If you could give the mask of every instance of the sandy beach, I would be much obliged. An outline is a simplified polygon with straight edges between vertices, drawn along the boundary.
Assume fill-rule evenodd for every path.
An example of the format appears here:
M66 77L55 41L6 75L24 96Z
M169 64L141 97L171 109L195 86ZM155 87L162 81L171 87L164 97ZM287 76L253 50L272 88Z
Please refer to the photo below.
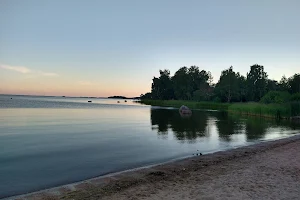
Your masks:
M249 146L216 153L198 156L170 163L133 171L126 172L109 176L96 178L89 180L35 193L12 198L13 199L92 199L179 199L262 199L299 199L300 195L300 134L292 137L274 141L265 142Z

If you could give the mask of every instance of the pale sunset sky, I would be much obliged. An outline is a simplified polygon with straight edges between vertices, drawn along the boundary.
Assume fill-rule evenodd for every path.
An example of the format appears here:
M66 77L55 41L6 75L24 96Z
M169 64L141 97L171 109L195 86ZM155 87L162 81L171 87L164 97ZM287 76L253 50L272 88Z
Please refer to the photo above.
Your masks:
M151 90L152 77L159 75L159 69L170 69L172 76L176 70L183 66L197 65L201 69L211 71L214 78L214 83L218 81L221 71L232 66L237 71L244 75L249 71L250 66L257 63L264 66L266 71L271 79L280 80L283 74L288 77L300 72L300 0L188 0L83 0L0 0L0 94L64 95L69 96L91 96L104 97L112 95L138 96Z

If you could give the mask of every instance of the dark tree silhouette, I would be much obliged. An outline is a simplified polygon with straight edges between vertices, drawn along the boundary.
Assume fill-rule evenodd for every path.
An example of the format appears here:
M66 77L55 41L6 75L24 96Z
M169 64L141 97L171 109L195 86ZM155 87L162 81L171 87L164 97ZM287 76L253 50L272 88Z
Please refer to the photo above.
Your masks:
M295 74L295 75L290 78L289 78L288 82L290 87L290 91L292 94L296 93L300 93L300 74Z
M160 76L153 78L151 93L146 93L145 95L141 95L141 99L147 99L168 100L172 99L181 100L208 101L234 102L259 101L261 100L263 96L272 91L285 91L291 93L291 94L300 93L300 74L295 74L289 78L283 76L279 82L275 80L268 79L267 73L264 70L263 66L256 64L250 67L250 70L245 77L234 71L232 66L225 70L223 70L217 84L212 84L212 77L210 71L201 70L196 66L186 67L185 65L175 72L174 76L170 76L170 71L166 69L164 70L160 70ZM292 98L297 99L297 95Z

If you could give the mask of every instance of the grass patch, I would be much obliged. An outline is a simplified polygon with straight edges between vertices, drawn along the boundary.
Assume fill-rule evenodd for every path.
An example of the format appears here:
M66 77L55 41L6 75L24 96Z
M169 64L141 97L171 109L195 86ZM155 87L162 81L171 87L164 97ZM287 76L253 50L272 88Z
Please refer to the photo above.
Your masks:
M276 104L272 104L252 103L238 103L232 104L228 107L228 111L231 112L236 112L242 114L250 115L254 115L263 117L280 118L288 118L294 116L296 116L300 114L300 102L288 102L290 103Z

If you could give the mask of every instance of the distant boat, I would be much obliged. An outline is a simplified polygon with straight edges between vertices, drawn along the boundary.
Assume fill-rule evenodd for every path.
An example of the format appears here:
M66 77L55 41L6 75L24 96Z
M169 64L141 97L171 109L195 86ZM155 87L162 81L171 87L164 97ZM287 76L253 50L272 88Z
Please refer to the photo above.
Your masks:
M127 100L124 101L127 102Z
M117 101L117 103L120 103L120 101Z
M87 102L91 103L93 101L90 100Z

